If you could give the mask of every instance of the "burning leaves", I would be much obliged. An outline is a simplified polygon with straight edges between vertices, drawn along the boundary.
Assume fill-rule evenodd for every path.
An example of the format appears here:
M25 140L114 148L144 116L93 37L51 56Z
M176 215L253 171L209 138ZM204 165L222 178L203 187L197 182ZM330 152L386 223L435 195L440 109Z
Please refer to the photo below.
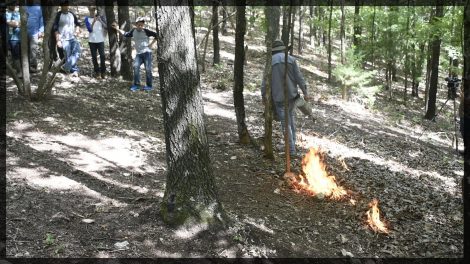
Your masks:
M302 174L297 177L291 177L291 184L298 190L303 190L313 196L316 196L320 198L324 197L328 197L334 200L338 200L342 198L347 194L346 190L337 184L334 176L329 176L326 170L326 166L321 152L316 148L310 148L309 152L302 158Z
M338 185L334 176L328 175L325 164L323 154L318 148L312 147L302 160L302 172L298 175L292 172L284 174L284 178L297 192L304 192L312 196L322 199L326 197L332 200L343 200L353 192L347 191L342 187ZM378 199L373 199L368 206L369 208L366 213L366 223L374 232L388 235L390 231L389 224L381 215L378 205ZM344 160L340 160L340 161L346 171L350 171ZM354 207L357 203L356 199L350 198L349 201Z
M378 207L378 201L377 199L373 199L373 201L369 203L369 209L366 213L367 220L366 218L367 223L372 230L377 233L389 234L389 225L387 221L385 220L381 220L380 217L380 211Z

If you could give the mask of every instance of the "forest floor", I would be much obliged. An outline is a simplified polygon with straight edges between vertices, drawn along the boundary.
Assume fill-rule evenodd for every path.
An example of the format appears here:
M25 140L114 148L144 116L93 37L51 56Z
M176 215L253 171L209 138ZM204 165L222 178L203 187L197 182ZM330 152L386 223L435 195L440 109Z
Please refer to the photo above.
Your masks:
M313 109L317 119L316 124L297 114L297 147L303 154L313 145L323 149L328 173L335 176L338 184L354 193L354 200L334 201L312 197L295 191L283 181L284 159L279 122L274 122L274 141L276 156L274 161L266 160L258 147L238 144L232 94L233 37L221 37L221 66L213 67L208 63L206 72L200 75L212 165L221 202L232 221L226 230L173 229L165 225L159 216L158 205L164 195L166 166L162 116L157 76L154 91L129 92L130 83L117 79L96 80L91 77L91 60L85 48L79 64L82 70L78 81L59 73L52 98L45 102L30 102L19 96L11 79L7 78L7 257L326 257L442 257L451 258L463 256L463 204L461 196L461 180L463 176L463 162L452 146L453 125L451 107L446 106L436 122L423 121L423 99L410 99L406 108L400 101L401 93L396 92L394 101L386 99L385 92L380 92L373 107L367 108L357 102L343 102L334 86L326 83L324 58L308 49L298 60L314 98ZM246 38L249 48L245 70L245 102L247 122L251 135L258 143L263 135L263 109L259 93L263 65L262 38ZM374 233L365 223L364 216L373 198L379 199L379 208L392 229L388 235ZM300 158L293 158L292 169L297 172L301 171Z

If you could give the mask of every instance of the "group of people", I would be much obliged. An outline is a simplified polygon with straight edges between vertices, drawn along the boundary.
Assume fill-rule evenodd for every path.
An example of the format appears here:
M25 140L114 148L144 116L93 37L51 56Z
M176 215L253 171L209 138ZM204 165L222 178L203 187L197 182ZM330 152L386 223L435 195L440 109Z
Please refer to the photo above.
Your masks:
M5 3L0 3L1 21L1 33L2 43L6 43L8 45L11 56L13 62L12 65L20 78L22 77L21 56L20 14L15 5L5 5ZM34 73L37 72L39 48L39 39L43 37L44 27L42 11L40 6L26 6L27 20L27 29L29 57L30 72ZM4 38L7 41L3 41Z
M275 40L272 46L272 81L271 96L266 96L265 81L262 82L261 93L264 103L268 98L272 98L274 110L282 126L283 132L287 124L288 137L291 155L297 155L296 150L295 108L302 99L298 92L298 86L303 91L305 102L310 100L306 83L302 75L294 57L288 55L287 60L288 69L287 74L288 101L289 105L288 110L289 122L285 125L284 92L284 86L285 52L286 48L282 40ZM61 1L60 10L56 15L53 26L53 32L59 57L65 60L60 69L65 73L78 77L79 69L77 63L80 57L81 49L78 37L81 25L76 15L70 10L68 1ZM133 37L136 52L134 63L134 80L130 90L135 91L142 89L147 91L152 90L152 49L157 37L157 33L145 28L145 18L140 17L136 19L134 28L127 32L121 30L116 22L112 22L112 28L124 37ZM84 22L89 33L88 41L93 63L94 77L99 79L106 77L106 72L104 43L107 30L106 18L97 13L96 7L90 6L89 15L85 17ZM38 39L44 36L44 27L41 6L27 6L28 18L28 30L30 69L33 73L37 71L38 63ZM20 55L20 15L14 5L9 5L5 16L8 27L8 41L12 58L17 72L21 73ZM145 81L146 85L142 87L140 80L140 67L143 63L146 71ZM153 42L149 41L149 37L153 37Z
M71 74L72 77L79 77L79 71L78 63L81 53L81 48L79 38L81 24L76 15L70 10L69 1L62 0L60 4L60 9L55 17L52 29L52 37L55 42L55 46L60 59L64 61L61 67L61 71L65 74ZM141 17L136 19L134 28L127 32L122 31L116 22L112 22L112 29L117 31L124 37L131 37L134 39L136 55L133 67L134 69L134 80L133 84L130 88L131 91L144 90L152 90L152 49L156 39L157 33L145 28L145 18ZM84 20L86 28L88 31L88 42L92 59L94 75L96 79L106 78L105 47L104 42L106 37L107 29L106 17L98 14L95 6L89 6L89 15ZM17 7L12 4L8 5L0 4L2 22L1 35L6 39L13 62L13 66L16 72L18 77L22 78L21 55L20 14ZM36 73L38 69L39 39L44 36L44 22L40 5L26 6L27 14L27 19L30 73ZM144 64L146 72L146 85L141 88L140 79L140 66ZM149 43L149 37L154 37L152 43Z

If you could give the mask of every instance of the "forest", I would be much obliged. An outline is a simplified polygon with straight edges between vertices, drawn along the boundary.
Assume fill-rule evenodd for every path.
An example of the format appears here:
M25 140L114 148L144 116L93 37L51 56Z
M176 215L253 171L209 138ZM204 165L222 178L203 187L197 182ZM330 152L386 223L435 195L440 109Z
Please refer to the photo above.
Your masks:
M0 245L2 253L10 263L40 263L34 258L254 258L332 258L329 263L382 263L397 257L404 263L463 263L469 259L470 244L468 240L470 155L467 149L470 124L470 16L469 1L431 1L427 4L411 0L387 5L369 1L283 1L281 6L245 1L131 1L126 0L42 1L13 1L1 4L2 86L2 156L4 160L2 186L3 241Z

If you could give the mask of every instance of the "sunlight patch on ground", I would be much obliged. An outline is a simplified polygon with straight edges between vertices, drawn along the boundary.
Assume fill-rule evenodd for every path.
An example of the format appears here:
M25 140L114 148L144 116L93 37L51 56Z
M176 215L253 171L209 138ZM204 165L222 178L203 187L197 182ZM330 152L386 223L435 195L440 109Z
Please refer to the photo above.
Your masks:
M225 98L224 93L205 93L203 94L204 104L204 112L206 115L213 116L218 116L236 121L236 118L235 113L231 108L233 107L227 102L227 98ZM220 104L226 104L229 109L225 109L221 108Z
M320 70L314 65L310 63L302 63L305 65L300 65L301 69L309 72L315 75L317 75L321 78L328 78L328 74ZM315 87L310 84L310 88L311 86L314 90L315 88Z
M209 225L205 223L203 224L194 224L190 226L187 227L185 226L178 228L174 233L174 237L180 239L189 239L193 238L199 234L199 233L208 229Z
M116 206L125 206L126 204L113 199L107 197L87 187L81 183L62 175L52 175L50 171L43 167L35 167L33 168L16 168L11 171L7 172L7 178L12 180L13 179L18 179L25 180L28 185L34 188L39 189L45 188L45 189L49 190L66 191L70 191L77 194L84 195L94 198L107 203L111 203Z
M301 136L306 142L306 148L308 149L313 146L318 146L325 150L331 151L332 156L338 157L349 158L355 157L370 161L379 166L383 166L389 168L390 171L394 172L407 174L414 178L419 179L419 176L426 175L439 180L443 182L445 191L451 194L455 194L455 188L456 186L455 179L451 177L445 177L434 171L425 171L411 168L396 161L384 159L372 153L365 153L363 150L355 148L350 148L342 144L326 139L307 135L301 132Z
M224 59L228 61L234 61L235 57L236 56L232 53L227 52L222 50L219 51L220 58L221 60Z
M73 132L66 135L50 135L34 130L26 131L20 130L33 125L18 124L19 128L15 125L9 125L7 135L21 141L26 145L38 151L45 152L49 151L56 155L56 159L67 163L72 167L104 182L123 188L131 189L139 193L149 193L149 188L123 183L103 174L103 172L111 168L115 168L117 172L131 177L135 174L151 173L155 173L157 169L161 170L162 168L148 162L148 158L146 152L153 152L159 144L154 142L162 140L153 140L143 135L139 132L127 132L136 136L136 139L115 136L107 138L103 138L93 139L77 132Z

